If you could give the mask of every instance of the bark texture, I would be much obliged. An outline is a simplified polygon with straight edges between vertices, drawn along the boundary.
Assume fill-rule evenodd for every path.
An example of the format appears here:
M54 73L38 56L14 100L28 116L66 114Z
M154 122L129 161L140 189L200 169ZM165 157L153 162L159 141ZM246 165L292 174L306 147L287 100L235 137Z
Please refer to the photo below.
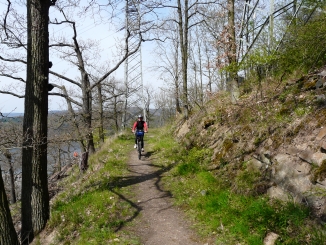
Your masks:
M183 114L185 119L188 119L189 112L188 99L187 75L189 74L187 73L188 67L188 34L189 30L188 21L189 21L188 14L189 9L188 8L188 0L184 0L184 14L182 11L182 1L178 0L178 5L177 9L178 15L179 34L180 44L181 55L182 71L182 77L183 91L182 96L183 110Z
M14 170L12 160L12 156L9 150L7 150L3 153L6 158L8 162L9 168L10 191L10 203L16 203L16 196L15 185L15 181Z
M47 127L48 105L48 71L49 67L48 28L48 15L50 1L38 0L27 0L27 17L28 21L27 26L28 35L27 46L27 76L25 94L25 101L23 131L24 140L22 154L22 228L21 232L22 240L22 244L29 244L38 233L44 228L49 217L49 198L47 178Z
M236 45L235 24L235 11L234 7L235 5L235 1L233 0L228 0L228 7L227 5L228 13L228 37L229 49L227 53L229 64L232 67L230 73L229 71L230 82L232 101L235 102L238 98L239 97L238 84L237 79L238 81L237 71L234 65L237 63L236 54Z

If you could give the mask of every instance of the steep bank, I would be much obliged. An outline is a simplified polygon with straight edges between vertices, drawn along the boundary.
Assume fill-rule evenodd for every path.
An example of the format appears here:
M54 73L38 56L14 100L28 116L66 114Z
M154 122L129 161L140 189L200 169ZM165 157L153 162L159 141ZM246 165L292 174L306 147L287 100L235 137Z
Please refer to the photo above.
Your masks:
M312 208L314 214L321 221L326 222L326 129L326 81L325 77L326 69L322 69L314 73L284 82L280 81L267 81L251 91L243 94L236 103L231 103L229 96L225 93L213 94L209 103L204 107L194 112L190 119L177 127L177 138L189 149L196 147L210 148L214 152L209 166L209 170L223 173L233 180L245 169L253 168L260 171L260 177L251 189L240 190L255 195L267 193L271 196L283 200L289 200L305 204ZM237 181L233 182L233 188L238 190Z

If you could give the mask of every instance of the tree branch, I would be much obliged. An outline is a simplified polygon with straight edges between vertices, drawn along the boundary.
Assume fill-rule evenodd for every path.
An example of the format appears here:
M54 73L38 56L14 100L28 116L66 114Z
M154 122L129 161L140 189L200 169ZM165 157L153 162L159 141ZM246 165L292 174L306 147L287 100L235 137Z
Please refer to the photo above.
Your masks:
M28 63L24 60L18 59L10 59L4 58L1 56L0 55L0 59L4 61L11 62L20 62L21 63L26 64Z
M73 48L74 46L69 44L59 43L55 44L50 44L49 47L68 47Z
M77 105L81 107L82 107L82 104L75 100L74 100L70 97L64 94L60 93L59 93L53 92L55 93L48 93L48 95L55 96L63 97L64 98ZM53 85L56 87L60 87L61 86L57 86Z
M99 84L104 80L111 74L120 67L121 64L130 56L137 52L140 46L143 39L141 33L139 33L140 39L140 40L137 46L133 51L129 52L128 48L123 58L109 71L105 74L96 82L90 87L90 91L91 90ZM128 30L128 34L125 40L126 46L127 48L128 46L128 40L131 35L129 31Z
M26 83L26 82L23 78L17 77L12 76L7 74L0 74L0 76L5 77L7 77L15 80L22 81L20 82Z
M25 96L23 95L19 95L15 93L8 91L4 91L0 90L0 93L3 94L7 94L20 98L25 98Z
M7 9L4 20L4 29L7 39L9 39L9 34L8 36L6 25L7 25L6 21L7 23L7 18L9 13L11 4L10 0L7 0L8 4Z
M77 82L60 74L57 73L50 70L49 69L49 73L57 77L67 81L68 82L69 82L81 88L81 85Z

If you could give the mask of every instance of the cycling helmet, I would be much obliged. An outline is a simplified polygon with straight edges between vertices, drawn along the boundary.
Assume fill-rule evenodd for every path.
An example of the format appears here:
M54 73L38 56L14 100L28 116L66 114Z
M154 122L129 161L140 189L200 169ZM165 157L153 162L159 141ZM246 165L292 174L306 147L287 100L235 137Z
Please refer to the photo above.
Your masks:
M138 115L138 118L143 118L143 116L142 115Z

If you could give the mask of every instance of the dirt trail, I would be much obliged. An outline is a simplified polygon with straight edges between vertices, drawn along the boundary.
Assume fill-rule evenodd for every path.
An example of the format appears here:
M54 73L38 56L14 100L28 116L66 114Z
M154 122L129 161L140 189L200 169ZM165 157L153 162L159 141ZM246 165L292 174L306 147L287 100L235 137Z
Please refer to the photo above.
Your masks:
M149 152L144 152L140 161L135 151L132 151L129 160L129 170L132 175L140 177L138 183L133 187L136 195L137 205L141 209L140 214L136 219L135 231L141 239L143 245L193 245L206 244L204 243L199 243L195 236L194 232L190 230L183 216L182 212L176 209L172 204L173 201L170 193L161 189L160 182L161 176L165 171L152 165L149 158L150 154Z

